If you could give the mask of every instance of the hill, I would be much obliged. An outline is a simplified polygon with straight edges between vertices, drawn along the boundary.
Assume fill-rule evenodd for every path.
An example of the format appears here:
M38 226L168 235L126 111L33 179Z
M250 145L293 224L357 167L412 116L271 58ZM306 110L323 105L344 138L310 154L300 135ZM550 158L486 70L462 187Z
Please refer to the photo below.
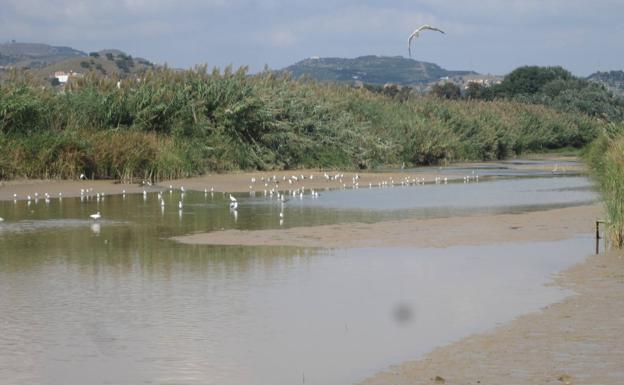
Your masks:
M143 72L148 69L153 68L154 64L144 58L134 58L125 52L115 49L108 49L97 52L86 53L69 47L55 46L37 43L25 43L12 42L0 44L0 79L5 79L11 68L25 69L36 78L44 82L50 82L55 72L61 72L83 74L93 71L106 76L114 75L123 79Z
M64 72L85 73L91 71L95 71L103 75L114 75L123 78L128 77L154 67L154 64L145 59L139 58L134 58L130 55L118 50L105 50L97 52L91 52L88 56L72 58L57 62L47 66L30 70L35 77L42 79L50 79L55 72L60 71Z
M51 46L46 44L9 42L0 44L0 66L5 67L30 68L39 68L68 59L73 58L86 57L86 53L69 47L55 46Z
M587 77L587 81L588 80L599 83L603 85L612 92L620 97L624 97L624 71L620 70L619 71L599 72L594 73Z
M359 81L369 84L379 84L394 83L404 85L416 85L434 82L445 77L458 77L477 74L472 71L449 71L433 63L423 62L398 56L392 57L371 55L354 58L308 58L283 69L281 71L292 73L293 77L298 78L303 75L307 75L318 81L347 82L355 82Z

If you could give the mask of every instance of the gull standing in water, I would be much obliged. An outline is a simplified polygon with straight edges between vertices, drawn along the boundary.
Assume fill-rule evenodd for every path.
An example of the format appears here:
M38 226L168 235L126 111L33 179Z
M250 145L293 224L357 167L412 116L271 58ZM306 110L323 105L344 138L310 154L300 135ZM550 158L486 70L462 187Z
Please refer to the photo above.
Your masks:
M418 28L409 36L408 41L408 49L410 59L411 57L411 46L412 40L419 37L419 33L424 30L428 30L440 32L440 33L445 34L445 32L439 29L427 24L424 25Z
M90 218L96 221L100 219L101 217L101 215L99 211L97 213L93 214L90 215Z
M237 210L238 204L238 203L235 197L230 194L229 196L230 200L231 201L229 205L230 209L235 210Z

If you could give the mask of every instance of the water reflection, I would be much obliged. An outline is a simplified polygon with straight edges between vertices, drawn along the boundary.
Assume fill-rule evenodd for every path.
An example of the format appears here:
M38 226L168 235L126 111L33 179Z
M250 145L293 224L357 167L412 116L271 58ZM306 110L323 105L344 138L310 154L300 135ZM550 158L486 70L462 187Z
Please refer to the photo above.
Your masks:
M101 229L101 225L99 222L95 222L90 225L91 230L94 235L100 235Z

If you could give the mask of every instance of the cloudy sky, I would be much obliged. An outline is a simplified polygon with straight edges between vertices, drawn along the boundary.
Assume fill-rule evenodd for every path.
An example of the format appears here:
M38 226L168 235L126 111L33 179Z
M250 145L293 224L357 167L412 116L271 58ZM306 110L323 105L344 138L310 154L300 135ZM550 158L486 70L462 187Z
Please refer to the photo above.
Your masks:
M578 75L587 75L597 70L624 69L624 0L294 0L0 0L0 39L70 46L84 51L117 48L136 56L177 67L188 67L201 63L222 67L228 64L248 65L253 72L267 65L275 70L310 56L333 57L354 57L364 55L407 55L406 37L419 25L429 23L445 30L447 34L430 33L422 35L413 49L415 59L437 63L444 68L474 70L483 73L504 74L521 65L562 65Z

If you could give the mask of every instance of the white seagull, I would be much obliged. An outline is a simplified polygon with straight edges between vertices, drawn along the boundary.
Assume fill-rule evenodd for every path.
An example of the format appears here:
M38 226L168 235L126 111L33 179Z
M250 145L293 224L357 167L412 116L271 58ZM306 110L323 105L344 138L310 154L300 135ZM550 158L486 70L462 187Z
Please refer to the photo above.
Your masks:
M101 218L101 215L99 211L95 214L91 214L90 217L92 219L97 221L98 220Z
M425 24L418 28L409 36L408 41L408 49L410 59L411 57L411 44L412 40L419 37L419 33L424 30L430 30L439 32L445 34L445 32L439 29L427 24Z
M230 209L235 210L237 210L238 206L238 203L236 198L230 194L229 196L230 200L231 201L229 205Z

